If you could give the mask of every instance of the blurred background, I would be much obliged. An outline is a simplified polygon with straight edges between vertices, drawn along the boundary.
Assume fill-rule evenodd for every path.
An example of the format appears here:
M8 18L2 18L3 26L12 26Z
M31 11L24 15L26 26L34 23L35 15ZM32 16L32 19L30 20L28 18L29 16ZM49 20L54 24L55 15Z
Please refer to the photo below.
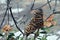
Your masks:
M14 16L14 17L17 22L18 27L22 30L24 30L24 29L26 26L30 21L33 16L30 12L31 11L31 7L34 1L34 0L11 0L10 6L12 7L12 12ZM53 12L54 7L56 11L60 11L60 0L57 0L57 5L55 7L55 0L51 0L53 2L50 2L51 8L51 9L50 11L49 5L50 4L48 4L43 7L42 8L44 13L43 13L46 17L47 18L50 14L54 13ZM52 33L52 32L56 34L60 35L60 14L56 14L54 17L55 21L56 19L57 25L55 26L50 28L50 33ZM0 25L3 19L4 15L4 14L6 10L6 6L7 8L6 4L7 6L6 1L7 0L0 0ZM46 3L47 3L47 0L35 0L35 1L33 9L39 8L40 7ZM17 32L18 31L12 19L10 13L9 16L9 24L13 27L12 31L13 29L12 33L13 31ZM5 25L6 25L8 20L7 21L8 16L6 16L5 20L1 28ZM54 40L50 38L49 40ZM0 33L1 33L1 32L0 31ZM49 1L50 1L50 0L49 0Z

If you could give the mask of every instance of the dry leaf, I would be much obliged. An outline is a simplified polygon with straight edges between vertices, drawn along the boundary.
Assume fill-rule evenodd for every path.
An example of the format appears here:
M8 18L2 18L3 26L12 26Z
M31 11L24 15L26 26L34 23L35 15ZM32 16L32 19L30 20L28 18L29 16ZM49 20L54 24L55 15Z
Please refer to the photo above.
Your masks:
M54 17L54 14L53 14L45 21L52 21Z
M56 21L52 21L52 23L51 21L52 25L56 25Z
M44 26L49 27L52 25L51 22L45 21L44 24Z
M9 25L5 25L2 29L3 32L7 32L11 30L13 28Z

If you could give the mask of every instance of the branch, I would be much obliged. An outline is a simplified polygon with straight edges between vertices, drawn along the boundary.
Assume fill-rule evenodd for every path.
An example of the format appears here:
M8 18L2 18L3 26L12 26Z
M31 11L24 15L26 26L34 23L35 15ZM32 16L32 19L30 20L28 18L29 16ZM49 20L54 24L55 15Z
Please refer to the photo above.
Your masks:
M45 4L39 7L40 8L41 8L47 5L49 3L45 3ZM47 1L50 3L52 1ZM36 9L38 9L37 7Z

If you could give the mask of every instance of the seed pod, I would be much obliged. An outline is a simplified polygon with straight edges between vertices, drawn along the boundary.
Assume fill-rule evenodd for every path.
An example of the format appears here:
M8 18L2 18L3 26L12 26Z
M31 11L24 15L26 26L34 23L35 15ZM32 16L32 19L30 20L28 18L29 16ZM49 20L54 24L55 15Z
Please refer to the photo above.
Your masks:
M27 26L24 31L25 31L26 35L30 35L28 34L35 32L37 28L38 29L43 27L43 14L42 9L36 9L38 10L34 10L30 13L34 14L34 16L31 20L29 24Z

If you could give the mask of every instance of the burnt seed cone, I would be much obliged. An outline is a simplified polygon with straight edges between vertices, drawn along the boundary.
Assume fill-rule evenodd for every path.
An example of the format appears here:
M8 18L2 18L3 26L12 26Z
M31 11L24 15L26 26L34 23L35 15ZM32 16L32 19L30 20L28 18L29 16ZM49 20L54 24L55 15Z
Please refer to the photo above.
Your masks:
M34 16L31 20L30 22L25 29L25 31L26 35L30 35L29 34L36 31L36 29L43 28L43 10L41 9L34 9L36 10L32 10L32 14L33 12ZM36 14L34 14L34 13L35 13Z

